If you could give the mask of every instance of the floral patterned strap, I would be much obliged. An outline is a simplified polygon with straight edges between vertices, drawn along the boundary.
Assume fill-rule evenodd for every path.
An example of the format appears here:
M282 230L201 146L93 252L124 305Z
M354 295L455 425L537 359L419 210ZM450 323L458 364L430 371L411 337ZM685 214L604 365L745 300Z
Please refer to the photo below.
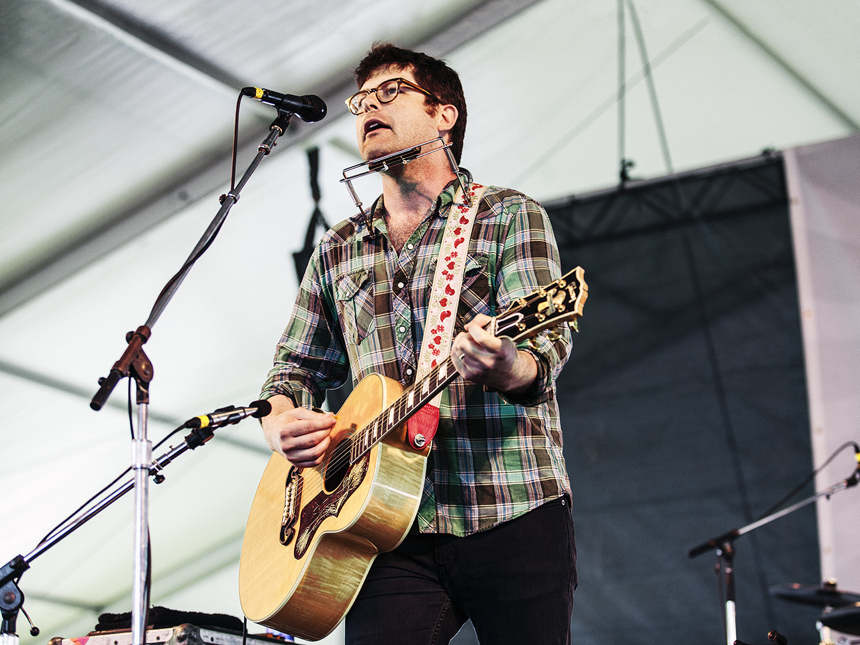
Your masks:
M463 199L461 189L457 191L449 215L440 250L425 323L425 332L418 364L417 380L428 374L430 370L447 357L451 345L471 233L475 218L485 187L474 182L470 187L468 203ZM440 392L429 404L438 407L441 396Z

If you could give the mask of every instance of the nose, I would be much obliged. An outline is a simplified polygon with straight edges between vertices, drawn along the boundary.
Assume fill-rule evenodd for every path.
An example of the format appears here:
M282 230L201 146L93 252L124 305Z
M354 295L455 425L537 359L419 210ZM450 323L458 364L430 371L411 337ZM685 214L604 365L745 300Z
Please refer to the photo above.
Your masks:
M374 90L365 97L363 104L365 111L370 111L372 107L373 109L378 110L381 104L378 98L377 92L378 91Z

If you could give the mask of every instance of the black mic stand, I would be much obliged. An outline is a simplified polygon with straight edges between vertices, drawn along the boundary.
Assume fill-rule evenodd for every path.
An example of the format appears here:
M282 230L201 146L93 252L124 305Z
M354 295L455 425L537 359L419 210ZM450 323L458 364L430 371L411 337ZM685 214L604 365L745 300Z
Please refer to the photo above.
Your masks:
M90 508L71 523L64 522L59 529L54 531L25 556L17 555L0 569L0 612L2 612L2 627L0 627L0 645L18 645L19 640L16 633L17 611L23 611L24 594L18 586L18 581L33 560L80 527L123 496L137 485L137 470L134 478L128 481L111 491L100 493L103 497L94 503ZM196 428L184 438L184 442L178 447L169 449L163 456L152 461L144 476L152 476L157 484L164 481L163 469L177 457L190 449L196 449L214 436L215 426ZM35 626L29 632L36 637L40 632Z
M126 336L128 346L119 360L114 364L107 377L99 379L100 388L89 404L93 410L100 410L121 378L133 377L137 384L137 399L138 421L132 443L132 465L135 475L134 572L132 591L132 645L144 645L146 616L148 600L146 589L146 564L149 558L148 535L148 475L151 463L151 444L147 439L149 383L153 375L153 366L141 348L151 335L151 330L197 259L213 241L233 205L238 201L239 194L264 157L268 155L286 130L293 113L278 109L278 118L272 122L269 133L259 147L257 154L236 186L220 198L221 207L181 269L168 284L157 300L145 324Z
M688 553L689 557L693 558L711 550L715 550L718 558L717 565L717 571L721 570L724 577L726 593L725 602L725 632L727 645L734 645L737 639L734 572L733 563L734 552L733 545L737 538L777 519L787 515L823 497L829 499L832 495L857 485L860 480L860 468L856 468L851 476L833 486L781 510L773 513L743 527L734 529L707 541L691 549ZM726 563L723 568L722 563L724 559Z

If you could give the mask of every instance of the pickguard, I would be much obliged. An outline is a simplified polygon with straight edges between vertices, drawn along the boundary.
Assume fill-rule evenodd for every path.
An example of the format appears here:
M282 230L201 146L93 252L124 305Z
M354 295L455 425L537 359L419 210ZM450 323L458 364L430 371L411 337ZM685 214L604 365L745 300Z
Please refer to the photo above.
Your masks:
M340 485L330 494L322 491L309 501L303 508L301 512L299 529L295 549L295 559L301 559L307 550L322 522L327 518L338 516L343 506L355 490L359 488L368 470L370 454L363 457L358 463L351 465Z

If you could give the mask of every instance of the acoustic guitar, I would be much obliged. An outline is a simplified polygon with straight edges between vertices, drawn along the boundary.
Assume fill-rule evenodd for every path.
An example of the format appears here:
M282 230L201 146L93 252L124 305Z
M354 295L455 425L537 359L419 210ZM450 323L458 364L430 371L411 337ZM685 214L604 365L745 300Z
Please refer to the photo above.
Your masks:
M358 384L338 412L329 450L321 466L297 469L282 456L274 452L264 472L253 501L244 536L240 561L239 592L243 612L249 620L288 634L316 641L330 633L347 614L377 554L397 548L417 516L431 443L417 448L408 441L406 421L459 375L448 357L406 391L398 382L380 375L369 375ZM489 328L497 336L507 336L518 343L567 321L575 329L588 294L583 269L578 267L561 278L514 303L506 312L494 319Z

